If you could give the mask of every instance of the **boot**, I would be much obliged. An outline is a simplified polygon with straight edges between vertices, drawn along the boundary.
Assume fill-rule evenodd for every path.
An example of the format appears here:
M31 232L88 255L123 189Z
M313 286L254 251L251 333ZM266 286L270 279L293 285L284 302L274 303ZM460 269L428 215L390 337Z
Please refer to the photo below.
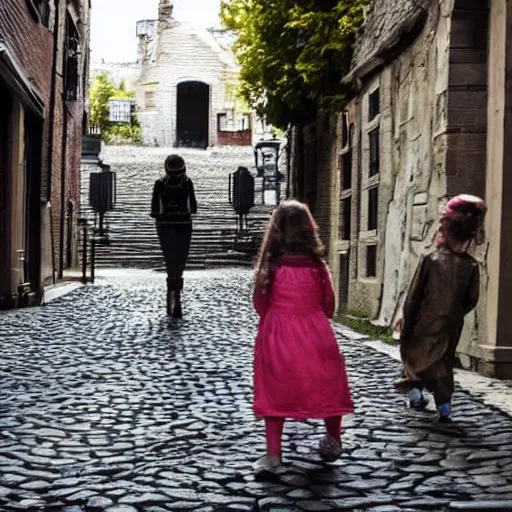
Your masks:
M176 299L175 284L175 280L173 279L167 278L167 303L166 301L167 309L167 314L168 316L172 316L175 307Z
M181 293L183 289L184 280L182 279L174 279L174 286L175 300L174 304L173 317L176 319L180 319L183 317L182 310L181 297Z

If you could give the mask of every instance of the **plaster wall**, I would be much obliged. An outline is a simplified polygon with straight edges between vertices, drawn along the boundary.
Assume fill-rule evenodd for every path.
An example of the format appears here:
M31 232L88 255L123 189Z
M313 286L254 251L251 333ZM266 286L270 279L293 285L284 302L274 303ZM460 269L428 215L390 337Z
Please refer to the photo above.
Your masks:
M506 171L509 133L512 129L512 96L509 78L512 61L511 41L512 13L505 0L491 0L489 13L486 4L474 4L461 0L445 0L431 6L425 26L414 42L365 82L358 95L349 106L346 114L356 136L352 146L352 190L342 192L340 183L342 170L338 161L333 160L335 185L332 189L331 247L330 260L337 290L343 290L339 255L349 254L348 309L364 313L380 325L389 326L402 306L412 276L421 254L432 249L439 217L448 197L462 193L470 193L486 197L489 208L486 245L471 249L480 264L481 282L480 302L476 310L468 315L458 352L465 367L487 374L510 378L512 374L512 350L509 336L512 264L508 263L510 228L505 219L510 217L512 210L504 200L512 183ZM380 171L377 176L369 176L370 154L368 133L378 128L380 136ZM378 186L379 197L377 230L368 230L368 190ZM343 223L341 199L351 199L351 240L340 240ZM366 275L366 246L370 244L377 244L376 277ZM371 120L368 112L370 95L378 90L380 98L380 114Z
M431 247L439 213L446 195L445 163L446 159L446 136L448 120L447 95L452 1L444 1L431 10L425 27L414 43L366 84L352 105L351 121L355 136L352 161L352 229L350 243L340 240L340 229L332 230L339 250L330 257L334 269L339 266L339 254L350 249L350 275L348 308L366 314L380 324L389 326L401 304L420 255ZM369 133L375 130L379 132L379 173L370 176L370 152ZM377 225L375 230L369 224L369 192L373 188L378 188ZM367 246L377 246L376 276L367 275ZM379 94L379 115L369 118L369 94ZM340 225L340 185L335 190L333 221ZM335 177L340 182L340 171ZM336 288L340 289L339 276Z

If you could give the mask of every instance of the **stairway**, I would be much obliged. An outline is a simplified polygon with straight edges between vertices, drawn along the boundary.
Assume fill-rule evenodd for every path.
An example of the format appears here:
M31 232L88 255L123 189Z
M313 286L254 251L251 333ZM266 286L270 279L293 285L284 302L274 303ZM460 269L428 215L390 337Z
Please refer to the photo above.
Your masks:
M243 237L237 236L235 214L229 202L228 187L228 177L240 164L251 168L251 151L236 149L231 152L224 150L220 152L191 150L181 151L187 162L188 174L193 180L199 207L199 213L195 216L191 247L187 269L202 269L213 266L252 265L273 206L260 204L254 207L249 216L249 230ZM126 155L118 148L106 148L102 157L117 175L117 198L115 210L106 214L109 244L97 246L96 259L97 267L164 268L164 263L153 219L149 217L152 190L154 182L161 175L163 152L149 148L126 148ZM94 222L94 213L88 205L89 171L97 170L84 165L81 184L81 215ZM256 201L261 203L262 181L256 177Z

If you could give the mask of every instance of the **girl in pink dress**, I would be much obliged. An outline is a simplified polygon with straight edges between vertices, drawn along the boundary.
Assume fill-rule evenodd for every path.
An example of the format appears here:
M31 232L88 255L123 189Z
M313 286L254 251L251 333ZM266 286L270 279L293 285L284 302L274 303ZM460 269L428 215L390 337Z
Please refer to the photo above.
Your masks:
M333 287L328 269L322 258L322 246L313 217L306 205L293 201L282 203L273 213L261 249L255 278L254 306L260 318L254 358L254 412L257 417L266 419L267 456L258 461L256 468L259 475L273 473L281 464L281 439L285 419L325 419L326 433L320 444L320 454L325 460L334 461L341 455L341 428L342 416L353 412L345 364L329 321L335 310Z

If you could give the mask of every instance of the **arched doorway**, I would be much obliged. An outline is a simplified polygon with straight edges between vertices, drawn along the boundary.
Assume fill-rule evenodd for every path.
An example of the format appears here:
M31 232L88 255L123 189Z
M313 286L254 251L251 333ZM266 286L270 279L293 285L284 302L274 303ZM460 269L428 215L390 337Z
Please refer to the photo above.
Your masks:
M209 131L210 95L210 87L205 83L194 81L191 81L178 84L177 101L177 147L192 147L205 149L208 147Z
M66 233L67 233L66 256L66 268L70 268L73 267L74 261L74 250L75 220L74 206L73 202L69 201L67 207L67 228Z

